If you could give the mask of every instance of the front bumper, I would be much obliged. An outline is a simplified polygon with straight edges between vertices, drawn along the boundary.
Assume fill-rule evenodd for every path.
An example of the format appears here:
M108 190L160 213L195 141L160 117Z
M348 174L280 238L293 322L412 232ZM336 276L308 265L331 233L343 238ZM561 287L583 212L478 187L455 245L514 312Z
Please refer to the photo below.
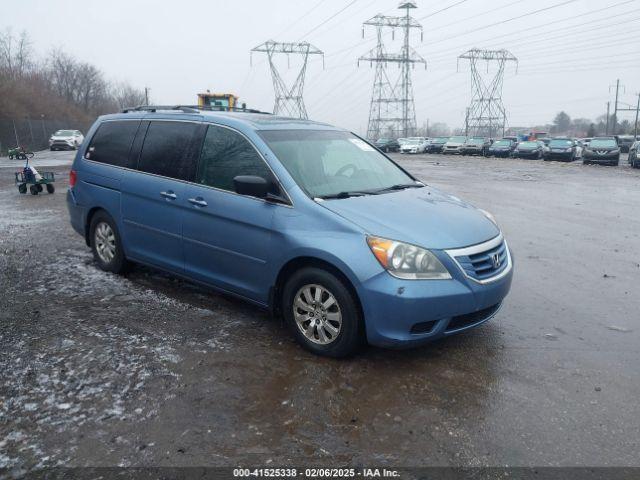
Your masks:
M487 321L495 315L510 289L513 273L513 261L511 256L509 270L494 281L482 284L468 278L449 256L439 251L438 256L451 273L453 278L449 280L404 280L393 277L385 271L362 283L357 290L365 313L367 340L371 345L390 348L401 348L421 345L437 339L473 328Z
M514 152L513 156L519 158L539 158L537 157L541 155L539 151L520 151L518 152Z
M549 151L544 153L544 158L547 160L558 160L569 161L574 159L574 152L557 152Z
M507 157L511 156L511 150L489 150L489 154L492 156L499 157Z
M472 146L462 147L461 152L464 154L470 155L474 154L478 154L479 155L483 154L485 150L484 147L482 147Z
M462 150L462 148L460 147L445 147L442 149L442 153L447 154L461 154Z
M612 153L602 154L583 154L583 160L585 161L597 163L609 163L619 161L620 155L617 151Z

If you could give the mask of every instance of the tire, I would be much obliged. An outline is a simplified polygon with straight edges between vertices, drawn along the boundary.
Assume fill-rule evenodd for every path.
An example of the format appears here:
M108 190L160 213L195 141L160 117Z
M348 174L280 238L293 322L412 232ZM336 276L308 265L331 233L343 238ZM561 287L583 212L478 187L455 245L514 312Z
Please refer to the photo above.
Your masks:
M8 156L9 160L13 160L14 156L12 155L10 155Z
M357 303L344 281L328 271L313 267L307 267L296 272L287 280L282 293L282 309L284 318L295 338L304 348L318 355L337 358L344 357L355 353L364 340L362 316ZM335 302L323 308L322 304L327 304L331 300ZM320 295L320 301L316 300L316 295ZM315 327L311 322L319 322ZM308 331L307 336L302 330Z
M583 158L583 165L588 165L591 163L587 160L584 160Z
M19 184L18 186L18 190L20 194L26 194L27 192L27 188L26 184Z
M29 188L31 195L38 195L39 193L39 191L36 185L31 185Z
M55 149L52 147L50 147L50 151L54 151Z
M43 192L44 189L43 188L42 184L37 184L36 186L37 188L39 193Z
M46 189L49 194L53 194L55 192L55 188L53 184L47 184L46 187Z
M128 262L125 257L118 229L112 218L105 211L99 211L92 217L89 231L90 245L94 258L100 269L117 274L124 273L128 266Z

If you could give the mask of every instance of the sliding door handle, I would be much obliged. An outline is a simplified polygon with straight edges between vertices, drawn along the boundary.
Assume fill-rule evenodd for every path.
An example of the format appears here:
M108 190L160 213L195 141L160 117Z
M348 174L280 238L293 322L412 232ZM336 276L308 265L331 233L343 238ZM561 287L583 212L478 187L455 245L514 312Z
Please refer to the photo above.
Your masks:
M191 198L187 200L192 204L196 206L202 207L206 207L208 205L206 201L200 197L196 197L198 198Z

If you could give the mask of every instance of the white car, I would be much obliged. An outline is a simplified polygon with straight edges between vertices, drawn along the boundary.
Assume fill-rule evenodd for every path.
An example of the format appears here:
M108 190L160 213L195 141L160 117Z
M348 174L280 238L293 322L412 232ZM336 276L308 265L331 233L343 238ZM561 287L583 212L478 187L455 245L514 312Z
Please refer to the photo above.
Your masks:
M64 150L69 149L76 150L81 145L84 140L83 134L78 130L58 130L50 137L49 142L50 150Z
M401 144L400 153L425 153L428 145L428 139L424 137L408 137L406 141Z

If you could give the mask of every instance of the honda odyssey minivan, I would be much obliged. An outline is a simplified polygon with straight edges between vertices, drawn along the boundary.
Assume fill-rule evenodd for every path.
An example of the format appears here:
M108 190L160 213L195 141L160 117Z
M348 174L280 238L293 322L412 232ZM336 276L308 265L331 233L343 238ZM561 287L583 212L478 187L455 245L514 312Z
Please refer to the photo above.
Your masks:
M512 254L493 216L422 182L357 135L329 125L259 113L207 111L193 107L142 107L98 118L73 161L67 200L71 223L92 250L98 268L119 274L132 262L148 265L246 300L284 318L297 340L314 353L337 357L349 355L363 343L386 347L414 346L478 326L496 314L510 288L513 271Z

